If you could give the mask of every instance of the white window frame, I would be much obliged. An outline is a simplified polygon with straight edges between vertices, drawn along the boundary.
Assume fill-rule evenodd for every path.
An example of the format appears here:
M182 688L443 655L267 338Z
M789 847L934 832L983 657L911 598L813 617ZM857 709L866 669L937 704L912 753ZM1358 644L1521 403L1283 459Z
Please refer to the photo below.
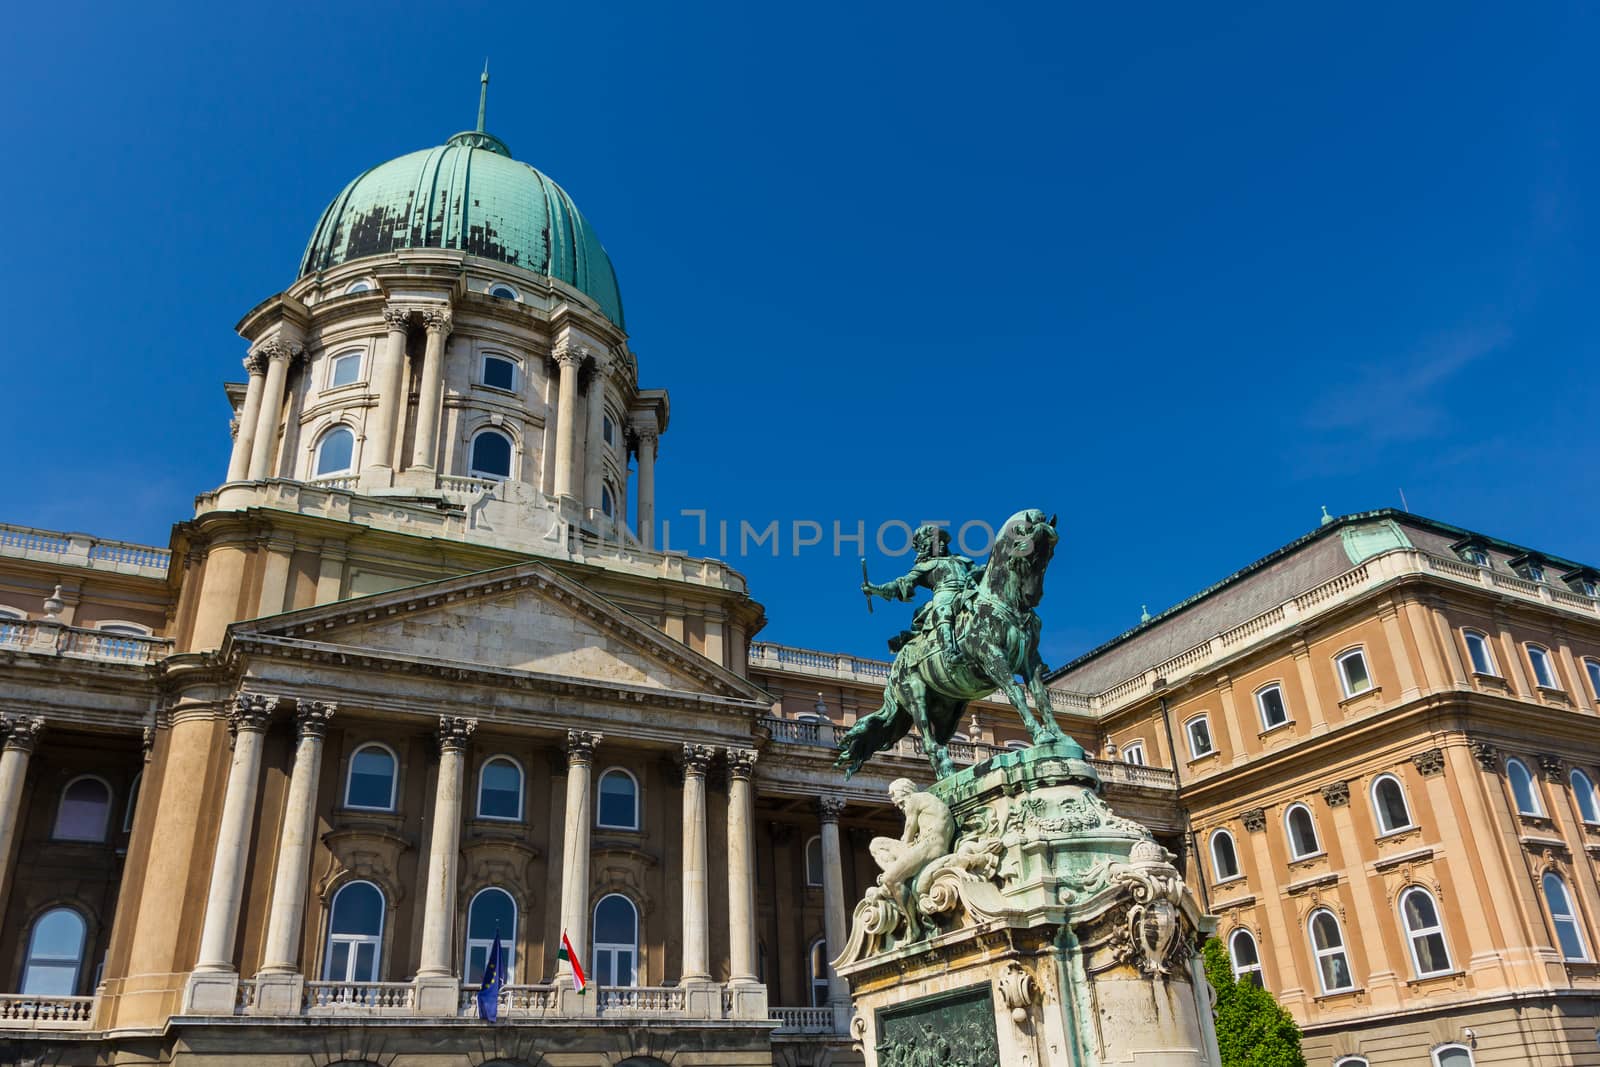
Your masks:
M824 859L820 835L813 835L806 839L802 852L805 881L806 886L810 888L821 888L824 884L825 873L823 869L824 865ZM816 865L814 871L811 859L813 845L816 849Z
M340 886L329 899L327 933L323 947L323 980L343 982L382 981L383 938L386 927L389 902L381 887L368 879L353 879ZM378 893L382 906L379 913L379 927L376 935L335 933L332 921L339 896L351 887L358 885L369 886ZM373 973L371 978L355 978L349 977L357 964L359 945L373 944ZM336 943L349 944L344 975L335 976L331 972L334 954L333 949Z
M1524 576L1527 580L1539 583L1544 583L1547 577L1547 573L1543 564L1531 560L1523 564Z
M52 824L50 840L60 842L70 842L91 844L104 843L107 839L110 827L112 807L116 793L105 778L96 774L80 774L67 781L57 794L57 810ZM76 836L62 836L59 831L63 805L68 791L77 783L86 780L97 782L105 792L106 800L98 834L94 837Z
M616 496L608 483L602 483L601 504L601 512L607 519L615 518L616 504Z
M1454 966L1443 925L1442 912L1436 898L1424 888L1413 885L1402 891L1398 899L1398 910L1402 932L1406 940L1413 967L1413 974L1419 979L1454 973ZM1429 936L1437 933L1444 948L1445 966L1441 970L1423 971L1417 947L1417 939ZM1414 929L1408 924L1405 907L1406 900L1417 893L1427 898L1433 909L1435 923L1431 926Z
M1342 925L1335 914L1325 906L1314 909L1307 917L1306 928L1313 959L1313 965L1318 977L1318 986L1324 996L1347 992L1356 988L1353 968L1343 936ZM1326 983L1326 974L1322 965L1323 958L1336 955L1342 956L1351 982L1348 986L1329 988ZM1338 938L1338 945L1330 948L1319 948L1317 944L1316 920L1319 915L1326 915L1332 922Z
M502 985L515 985L516 935L520 913L515 896L506 888L496 885L480 888L469 900L465 916L465 927L467 935L465 942L465 953L462 959L462 978L464 982L470 971L472 953L476 948L483 948L486 968L495 937L475 938L471 936L472 909L484 894L492 892L501 893L509 900L511 907L511 930L502 932L500 940L504 961Z
M1259 946L1253 934L1243 926L1236 929L1229 935L1227 945L1231 968L1236 981L1244 980L1246 975L1253 974L1257 976L1257 983L1261 988L1265 988L1264 977ZM1241 936L1250 943L1256 961L1249 965L1240 965L1235 944Z
M1466 562L1484 568L1491 568L1491 559L1483 548L1476 545L1467 545L1460 550L1460 556Z
M365 741L352 750L346 766L345 785L342 796L343 806L347 810L395 812L396 808L400 762L395 751L389 745L376 741ZM386 807L376 807L351 803L350 795L356 756L368 749L377 749L388 755L392 763L389 801Z
M373 292L377 288L371 280L365 278L361 278L353 281L346 285L343 291L343 295L352 295L367 292Z
M1548 648L1533 642L1527 642L1524 646L1534 683L1537 687L1553 691L1564 691L1560 685L1553 658Z
M1273 682L1256 689L1255 698L1263 733L1289 724L1293 721L1288 708L1281 682ZM1279 704L1283 717L1279 722L1269 722L1267 708L1265 699L1267 694L1273 691L1277 691Z
M1244 877L1239 857L1237 842L1230 831L1224 828L1217 828L1210 834L1208 841L1213 870L1214 884L1222 884L1238 880ZM1224 838L1228 843L1232 858L1233 873L1224 874L1217 849L1218 841Z
M1442 1054L1448 1052L1462 1052L1466 1054L1468 1066L1475 1064L1475 1058L1469 1045L1457 1042L1452 1042L1437 1046L1430 1051L1430 1061L1433 1067L1442 1067Z
M35 956L34 943L40 927L44 920L58 912L64 912L73 916L78 922L80 931L77 957L71 961L75 965L68 995L77 995L82 983L84 966L84 958L89 948L89 929L87 917L76 908L63 904L59 904L47 908L36 916L28 929L18 987L19 992L26 995L30 992L27 987L28 973L36 960L43 964L60 965L67 963L69 957ZM32 994L42 996L47 994Z
M1586 656L1583 662L1594 699L1600 702L1600 661Z
M1201 713L1185 721L1184 726L1185 737L1189 748L1191 760L1197 760L1216 753L1215 738L1210 729L1208 713ZM1196 738L1193 729L1196 724L1203 724L1208 747L1202 751L1196 748Z
M595 827L603 829L635 831L640 830L640 821L642 793L638 779L631 771L619 766L614 766L605 770L595 779ZM633 786L633 808L631 825L606 823L602 822L601 788L606 778L614 773L626 776Z
M520 294L515 287L503 282L493 282L485 290L486 295L499 299L520 300Z
M514 393L518 391L523 381L523 372L520 362L510 355L496 351L482 352L480 358L478 383L481 387L496 391ZM487 380L487 368L490 360L504 363L511 368L511 385L507 387L490 384Z
M1302 802L1296 802L1285 809L1283 820L1291 858L1296 861L1322 855L1325 851L1321 844L1315 818L1308 805ZM1310 824L1313 849L1307 852L1299 852L1292 824L1293 813L1298 810L1304 812Z
M468 439L466 458L469 476L499 481L511 481L515 475L516 461L516 442L509 433L499 427L490 425L483 427L473 433ZM508 443L510 451L509 470L504 474L489 472L478 468L473 464L477 440L483 436L491 433L504 438Z
M490 757L483 762L479 770L477 800L475 811L477 818L502 822L522 822L524 817L526 786L526 774L519 760L500 752ZM490 765L498 762L508 764L516 771L518 781L516 814L511 816L485 814L483 804L486 773Z
M600 972L599 959L602 951L615 954L626 952L630 959L632 978L631 988L643 985L642 964L639 942L640 917L638 905L623 893L608 893L596 901L591 913L591 969L598 979ZM599 942L596 936L598 931L598 911L605 902L614 896L628 902L633 918L633 937L631 946L616 942ZM615 961L611 970L615 976Z
M1586 961L1590 959L1587 942L1570 887L1562 876L1554 870L1546 870L1541 877L1541 889L1556 935L1556 947L1565 960ZM1569 955L1561 942L1560 929L1563 922L1570 924L1582 955L1574 956ZM1563 900L1564 912L1558 913L1549 891L1551 879L1559 886Z
M1336 655L1334 660L1341 690L1346 699L1370 692L1376 687L1370 662L1366 659L1364 646L1355 646ZM1359 657L1366 679L1365 688L1353 689L1346 663Z
M1486 633L1472 628L1463 628L1462 633L1468 656L1468 661L1473 672L1484 676L1500 677L1493 652L1492 642ZM1475 647L1481 651L1483 661L1481 666L1474 651Z
M829 1001L829 987L828 960L825 936L815 938L808 947L807 961L808 987L811 1008L827 1008ZM820 959L822 963L822 969L819 974L815 966Z
M1572 789L1580 818L1587 825L1600 825L1600 797L1591 778L1581 768L1573 768L1569 774L1569 785Z
M1375 777L1369 787L1369 795L1373 808L1375 820L1380 830L1380 835L1388 835L1415 828L1416 824L1414 815L1410 810L1409 796L1398 776L1392 773L1384 773ZM1402 805L1406 812L1407 820L1404 824L1391 826L1387 824L1384 807L1378 793L1380 785L1386 781L1393 783L1400 793Z
M1506 770L1507 784L1511 791L1514 811L1518 814L1533 817L1544 817L1544 812L1536 780L1524 762L1514 756L1506 760ZM1532 806L1532 811L1524 807L1517 788L1517 778L1512 768L1519 770L1527 785L1527 794Z
M362 384L365 358L365 350L360 348L343 349L328 358L325 376L324 392ZM341 383L335 381L339 365L353 359L356 364L356 371L350 381Z
M1147 759L1143 740L1130 742L1122 748L1121 753L1122 762L1129 765L1142 766L1147 765Z
M1370 1067L1369 1061L1364 1057L1355 1055L1338 1058L1334 1063L1332 1067Z
M357 447L359 443L357 436L353 428L343 423L334 423L319 434L313 447L312 454L311 474L312 480L342 476L352 473L357 469L358 463ZM328 441L336 434L342 432L351 437L350 462L341 469L324 471L320 470L323 450Z

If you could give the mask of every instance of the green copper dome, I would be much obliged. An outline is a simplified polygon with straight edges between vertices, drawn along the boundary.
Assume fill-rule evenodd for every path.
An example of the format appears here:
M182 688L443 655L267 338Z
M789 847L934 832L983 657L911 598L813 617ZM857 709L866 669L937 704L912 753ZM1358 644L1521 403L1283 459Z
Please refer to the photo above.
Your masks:
M455 135L443 146L404 155L366 171L347 186L323 213L302 260L301 276L364 257L410 248L450 248L562 280L592 298L611 322L625 328L621 298L612 264L597 235L565 191L534 167L512 159L506 145L487 133L475 131Z

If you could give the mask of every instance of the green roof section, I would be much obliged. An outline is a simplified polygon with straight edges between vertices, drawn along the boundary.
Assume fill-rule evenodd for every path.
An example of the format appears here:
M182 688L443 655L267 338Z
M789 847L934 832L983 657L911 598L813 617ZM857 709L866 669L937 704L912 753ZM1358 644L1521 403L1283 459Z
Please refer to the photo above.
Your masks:
M594 230L562 188L534 167L514 159L503 142L480 129L456 134L443 146L410 153L370 169L348 184L323 213L305 252L299 273L301 277L358 259L410 248L455 249L561 280L593 299L608 320L625 330L623 306L613 266Z

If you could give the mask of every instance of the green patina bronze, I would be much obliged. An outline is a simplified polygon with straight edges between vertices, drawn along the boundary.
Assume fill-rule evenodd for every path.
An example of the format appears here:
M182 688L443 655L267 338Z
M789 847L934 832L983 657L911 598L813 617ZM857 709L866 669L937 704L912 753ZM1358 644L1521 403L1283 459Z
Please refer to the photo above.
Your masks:
M910 1003L896 1009L879 1013L877 1050L879 1067L990 1067L1000 1062L991 989L987 984L977 986Z
M988 562L984 567L948 552L949 534L934 525L919 529L913 539L918 561L907 575L884 585L862 582L862 592L894 600L911 600L919 587L931 590L933 598L913 615L913 628L889 642L895 653L881 707L858 721L841 739L836 764L852 775L876 752L889 748L915 727L934 772L942 779L955 771L946 746L959 727L966 704L1000 689L1017 711L1036 745L1050 744L1082 760L1083 749L1056 725L1038 647L1041 621L1034 610L1042 598L1044 575L1057 541L1054 518L1030 509L1010 517L999 532Z

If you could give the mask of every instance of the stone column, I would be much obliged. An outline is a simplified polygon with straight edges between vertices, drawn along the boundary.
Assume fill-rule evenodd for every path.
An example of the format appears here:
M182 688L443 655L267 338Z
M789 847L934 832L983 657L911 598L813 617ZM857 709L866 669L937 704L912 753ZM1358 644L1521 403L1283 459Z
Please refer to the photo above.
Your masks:
M248 375L248 386L238 422L238 429L230 459L227 477L228 482L243 480L248 474L260 413L267 362L266 358L259 352L252 352L243 362Z
M584 500L587 508L600 510L603 481L605 443L603 437L604 403L609 367L608 361L596 356L594 373L590 380L587 398L584 486Z
M754 895L753 774L758 752L751 749L729 748L727 752L729 779L727 836L729 933L730 937L730 984L736 1018L764 1018L768 1015L765 987L760 983L757 972Z
M654 549L654 520L655 502L654 470L659 434L655 426L637 428L638 483L637 510L637 535L641 543L648 549Z
M555 469L554 494L558 499L573 496L575 487L576 411L578 400L577 386L578 372L585 353L579 348L563 345L553 353L559 369L559 386L557 404L557 426L554 463Z
M562 932L568 937L581 963L588 961L590 848L592 819L590 780L593 752L603 737L598 733L569 730L567 737L567 757L568 767L564 830L560 912ZM571 969L566 961L559 961L557 985L570 990Z
M464 782L464 751L477 724L475 719L442 716L437 734L440 756L433 811L425 894L423 900L424 914L419 968L417 974L417 1008L420 1015L455 1015L460 981L452 969L458 858Z
M705 786L707 765L714 755L714 748L686 743L683 747L683 786L682 953L682 982L710 983L709 948L707 819Z
M19 838L19 819L23 793L30 756L45 725L45 719L38 717L21 717L0 720L0 736L3 740L3 747L0 751L0 915L4 915L8 900L10 875Z
M444 347L452 327L452 318L449 310L430 310L424 314L423 319L426 330L426 345L421 379L416 431L411 466L432 471L436 469L436 457L442 394Z
M298 738L280 838L262 965L257 975L257 991L252 1013L270 1015L298 1015L304 979L298 967L312 846L315 839L317 795L324 737L337 705L324 702L304 702L297 716Z
M233 753L223 801L197 963L185 989L184 1014L233 1015L239 978L232 964L251 825L255 814L260 773L261 747L269 719L280 703L279 698L251 693L236 696L229 714L229 727L233 737Z
M378 405L366 432L362 453L362 470L392 471L395 430L401 408L407 341L412 309L388 306L383 313L388 332L384 349L375 369L372 382L379 392Z
M851 1005L848 983L834 972L831 962L843 949L847 934L846 900L844 891L840 835L838 821L847 803L843 797L823 796L817 802L820 824L820 838L823 868L824 926L829 961L828 970L829 1004L833 1012L835 1033L845 1033L848 1025Z
M273 338L259 346L257 352L267 358L267 369L250 457L247 476L251 481L271 477L273 456L276 451L278 423L282 413L287 372L291 363L300 354L301 346Z

